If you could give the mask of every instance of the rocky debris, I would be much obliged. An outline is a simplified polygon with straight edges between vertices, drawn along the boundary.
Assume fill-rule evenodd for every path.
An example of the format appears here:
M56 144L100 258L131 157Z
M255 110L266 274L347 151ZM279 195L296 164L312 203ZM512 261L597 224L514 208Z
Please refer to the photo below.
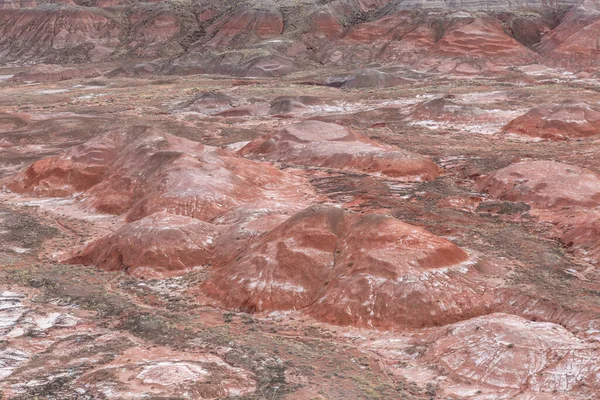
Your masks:
M431 160L415 154L395 148L384 146L368 139L339 125L316 121L305 121L285 127L282 131L255 140L240 150L239 154L250 157L302 166L338 169L356 171L372 174L379 174L396 179L417 181L434 179L439 173L439 169Z
M410 81L400 78L388 73L377 70L369 69L360 70L355 73L347 75L339 75L330 77L325 81L325 85L347 89L372 88L385 88L409 83Z
M422 229L384 215L365 215L348 213L339 208L312 207L294 216L251 245L230 265L216 270L211 278L202 285L202 291L229 307L251 312L303 309L320 319L333 323L391 328L396 326L409 327L429 325L483 312L485 306L484 288L472 282L467 253L447 240L435 236Z
M38 64L27 71L18 73L8 80L11 82L49 82L66 80L80 78L92 78L101 75L101 72L97 69L90 66L70 67L66 67L55 65Z
M535 161L515 164L495 172L480 180L479 186L493 196L512 201L522 201L532 206L535 213L543 220L551 222L555 227L553 234L557 236L566 247L573 247L576 252L589 262L596 263L600 262L599 226L600 216L600 177L592 171L570 165L548 161Z
M557 105L547 105L534 108L523 115L513 120L503 128L504 132L527 136L556 140L564 140L572 138L580 138L596 136L600 134L600 107L581 103L566 103Z

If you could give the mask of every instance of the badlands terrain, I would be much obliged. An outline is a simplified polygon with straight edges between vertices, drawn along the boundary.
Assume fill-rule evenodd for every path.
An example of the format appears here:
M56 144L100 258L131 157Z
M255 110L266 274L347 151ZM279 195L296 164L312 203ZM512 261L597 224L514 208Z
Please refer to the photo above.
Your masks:
M129 0L0 0L0 399L458 399L579 400L600 398L600 75L600 4L593 1L483 0L462 1L386 0L178 0L145 2Z

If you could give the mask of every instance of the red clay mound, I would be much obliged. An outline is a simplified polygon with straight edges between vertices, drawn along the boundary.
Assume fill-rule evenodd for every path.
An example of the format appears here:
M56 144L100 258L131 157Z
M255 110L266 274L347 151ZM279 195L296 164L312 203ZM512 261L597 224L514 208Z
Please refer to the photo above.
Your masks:
M505 132L528 136L558 140L595 136L600 134L600 107L579 103L575 104L570 104L552 105L537 107L507 124L503 129Z
M145 278L162 277L188 272L195 266L201 266L215 263L217 249L214 240L223 231L221 227L192 218L159 212L124 226L112 234L92 243L79 254L69 260L70 263L93 264L104 270L113 271L122 271Z
M578 68L595 67L600 59L600 46L597 39L600 34L600 12L592 8L577 7L573 9L566 15L558 26L542 38L542 40L536 48L543 56L542 61L546 64L562 67Z
M65 155L43 160L35 164L7 185L11 190L45 196L64 195L82 191L81 196L87 204L100 211L116 214L127 213L129 222L162 211L209 221L243 204L269 200L293 204L302 197L298 180L270 166L241 158L225 150L211 147L163 133L146 127L134 127L125 132L115 132L77 147Z
M482 311L484 301L476 307L475 299L481 300L480 287L467 280L468 265L460 265L469 258L465 252L447 240L435 236L421 229L388 216L352 214L337 208L312 207L291 218L253 244L232 264L218 270L203 286L204 291L227 306L253 312L261 311L305 309L317 318L338 324L353 324L365 326L391 327L403 324L414 326L433 324L463 315Z
M532 322L516 316L505 314L491 314L451 325L443 329L428 352L428 357L441 362L445 369L457 378L506 390L506 399L521 395L524 389L537 394L531 398L547 398L541 393L545 393L549 398L558 394L581 390L590 393L591 397L600 390L600 383L597 377L597 371L595 346L586 343L558 324L539 322Z
M359 135L339 125L316 121L303 121L289 126L278 132L256 140L241 149L239 153L246 156L250 156L276 162L283 162L303 166L330 168L357 171L365 173L380 174L394 178L417 181L434 179L439 173L438 167L430 160L419 155L398 149L381 145Z
M600 205L600 177L591 171L570 165L547 161L537 161L515 164L495 172L479 181L479 186L494 196L513 201L523 201L532 206L535 214L554 225L553 234L560 239L562 243L589 262L596 264L600 262L600 214L597 209Z
M103 139L93 139L85 144L73 148L64 155L59 157L53 157L40 160L34 163L25 171L8 184L8 188L12 191L46 197L67 197L91 188L105 179L109 172L110 166L118 158L118 145L114 139L110 137Z
M91 78L101 75L100 71L95 68L90 66L72 67L64 67L57 65L38 64L27 71L15 74L9 81L14 82L44 82L59 81L80 78Z
M478 182L479 187L494 196L511 201L521 201L527 203L536 208L543 209L559 209L563 207L575 206L592 208L600 205L600 177L593 172L579 167L550 161L533 161L514 164L493 173L485 177Z

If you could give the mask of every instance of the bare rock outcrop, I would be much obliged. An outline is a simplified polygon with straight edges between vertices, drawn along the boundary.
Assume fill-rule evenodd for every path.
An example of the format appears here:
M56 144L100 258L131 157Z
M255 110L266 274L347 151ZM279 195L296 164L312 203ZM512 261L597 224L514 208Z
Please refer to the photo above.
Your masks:
M600 107L581 103L566 103L568 104L550 105L537 107L529 111L525 114L509 122L503 129L506 132L527 136L557 140L563 140L571 138L578 138L591 137L600 135Z

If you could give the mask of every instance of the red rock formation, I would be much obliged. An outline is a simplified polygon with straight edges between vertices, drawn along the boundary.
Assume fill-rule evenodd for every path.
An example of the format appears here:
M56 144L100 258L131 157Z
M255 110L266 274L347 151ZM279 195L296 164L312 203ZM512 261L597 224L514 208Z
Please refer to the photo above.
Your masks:
M26 171L9 183L8 187L15 192L32 194L36 196L53 197L67 197L79 192L87 190L102 181L108 173L110 165L117 159L118 151L117 144L113 140L93 139L85 145L75 147L67 152L64 156L43 159L32 164Z
M592 8L579 7L572 10L565 16L557 27L543 37L536 49L543 55L543 62L549 65L567 67L578 69L586 67L595 66L600 58L600 46L597 39L600 34L600 13Z
M446 240L387 216L350 214L338 208L323 208L313 207L295 215L245 250L237 260L227 267L218 269L202 287L203 291L227 306L253 312L260 311L304 309L317 318L339 324L351 324L380 327L429 325L483 311L485 301L475 305L475 299L482 300L481 288L467 279L468 266L460 266L468 257L465 252Z
M310 34L314 36L319 39L332 39L337 37L342 34L343 28L340 24L336 18L326 11L320 11L313 14L309 17L310 31L309 29Z
M558 140L595 136L600 134L600 107L587 105L582 103L575 103L571 104L548 105L534 108L525 114L513 120L503 128L505 132L528 136Z
M240 150L240 154L273 161L289 163L297 165L359 171L364 173L381 174L386 176L403 180L425 180L434 179L439 173L438 167L430 160L418 155L395 148L383 146L359 135L339 125L315 121L306 121L291 125L278 132L256 140Z
M38 64L27 71L15 74L9 81L16 82L48 82L66 80L78 78L90 78L98 76L101 74L99 70L91 66L73 67L64 67L57 65Z
M17 61L35 60L58 61L64 64L70 62L95 61L105 59L120 45L121 28L118 22L90 8L37 9L7 10L0 13L0 57L5 61Z
M164 44L173 40L182 28L182 23L177 15L168 11L155 12L153 9L134 12L129 17L130 29L133 34L131 40L128 45L135 49L136 54L142 56L158 56L162 54L161 49L159 45ZM177 53L183 49L176 49ZM189 26L188 29L193 29Z
M207 29L208 34L214 32L214 36L205 44L209 47L216 48L226 47L238 40L250 41L255 41L269 39L279 36L283 31L283 17L279 13L268 11L246 10L237 13L230 17L225 17L216 22Z

